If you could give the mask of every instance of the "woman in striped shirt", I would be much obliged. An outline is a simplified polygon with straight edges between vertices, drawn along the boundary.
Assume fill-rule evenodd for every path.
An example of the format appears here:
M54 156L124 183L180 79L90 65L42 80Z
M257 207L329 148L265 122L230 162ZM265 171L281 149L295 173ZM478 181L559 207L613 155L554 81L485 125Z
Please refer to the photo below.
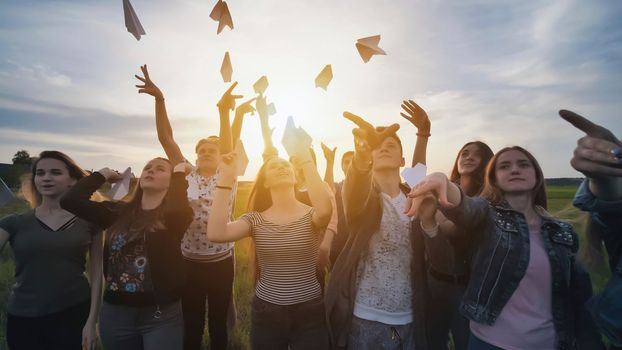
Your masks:
M249 213L230 223L225 204L236 178L235 154L224 155L219 168L220 176L207 230L208 238L215 242L229 242L252 236L254 241L260 273L257 280L251 318L251 344L253 349L325 349L329 347L321 289L315 273L318 254L319 239L318 235L328 224L332 211L329 192L319 175L309 153L310 139L287 148L297 167L303 169L312 206L308 206L296 200L294 188L296 184L294 168L290 162L280 158L271 158L260 168L249 202Z

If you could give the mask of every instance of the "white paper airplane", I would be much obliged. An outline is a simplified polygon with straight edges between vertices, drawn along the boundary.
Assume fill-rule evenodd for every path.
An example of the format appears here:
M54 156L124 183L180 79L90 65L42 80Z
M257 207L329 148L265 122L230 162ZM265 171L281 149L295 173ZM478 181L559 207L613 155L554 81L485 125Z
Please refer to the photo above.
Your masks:
M267 77L264 75L257 80L253 86L255 93L260 94L266 93L265 92L269 85Z
M132 175L131 171L131 167L128 167L121 175L122 179L119 181L113 184L112 188L108 191L107 196L113 200L120 200L126 196L129 192L130 188L130 184Z
M292 155L296 147L296 145L301 143L307 145L307 148L311 146L312 139L310 136L303 128L295 126L292 116L289 116L287 120L285 128L282 139L282 143L289 155Z
M315 80L315 87L320 87L326 90L333 77L332 68L330 64L327 64L318 75Z
M361 57L366 64L373 55L386 55L386 52L380 48L378 46L380 39L380 35L363 38L357 40L356 47Z
M129 0L123 0L124 13L125 21L125 25L128 31L138 40L140 40L141 35L147 35L139 20Z
M229 52L226 52L222 62L221 69L220 71L224 82L231 82L231 81L233 70L229 54Z
M212 10L210 14L210 18L219 23L217 31L217 35L221 33L225 26L229 26L233 30L233 23L231 15L226 2L225 1L219 0L216 4Z
M404 179L408 185L412 188L416 186L426 175L427 171L427 166L420 163L417 163L415 167L411 168L404 168L401 174Z

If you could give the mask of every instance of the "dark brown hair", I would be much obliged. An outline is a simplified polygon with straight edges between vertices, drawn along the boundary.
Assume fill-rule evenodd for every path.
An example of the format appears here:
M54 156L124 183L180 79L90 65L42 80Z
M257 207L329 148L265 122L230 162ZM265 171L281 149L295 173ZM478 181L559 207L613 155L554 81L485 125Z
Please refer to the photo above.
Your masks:
M513 146L504 148L497 152L490 160L486 168L484 187L480 196L488 200L494 204L498 204L504 202L504 192L497 186L496 172L495 170L498 159L500 155L506 152L514 150L522 153L528 158L535 170L536 183L532 191L532 195L533 205L547 209L547 201L544 178L542 170L534 156L530 152L519 146Z
M450 181L460 186L466 195L471 196L479 195L482 191L484 186L484 177L487 165L494 154L488 145L480 141L473 141L465 144L459 151L456 157L450 177ZM471 176L472 180L471 185L467 189L460 184L461 175L458 170L458 164L460 156L463 150L470 145L476 145L478 154L481 158L481 161Z
M39 161L43 159L55 159L64 163L67 168L70 177L76 180L79 180L88 174L80 167L77 164L74 160L67 155L61 152L53 150L48 150L41 152L32 165L30 174L22 178L21 187L21 193L32 209L40 205L42 199L40 194L35 187L34 180Z

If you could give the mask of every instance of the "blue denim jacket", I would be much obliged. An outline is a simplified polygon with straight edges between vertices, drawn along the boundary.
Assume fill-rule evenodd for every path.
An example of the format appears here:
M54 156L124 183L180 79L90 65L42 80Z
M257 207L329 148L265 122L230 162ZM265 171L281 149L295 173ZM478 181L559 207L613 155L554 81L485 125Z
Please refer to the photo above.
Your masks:
M442 210L444 214L457 225L462 227L473 235L474 248L471 266L471 277L459 309L466 317L475 322L492 325L517 288L526 271L529 261L529 235L528 226L524 215L514 210L506 204L495 205L482 198L474 198L462 195L461 204L454 208ZM541 232L550 261L552 272L552 309L557 341L556 349L599 349L603 348L600 338L593 321L584 304L593 295L589 276L575 261L575 256L578 246L577 236L571 225L552 218L543 217Z
M622 200L612 201L604 201L595 197L589 190L588 181L584 180L577 191L574 198L573 205L581 210L589 212L593 223L599 226L600 233L608 253L610 266L613 271L622 254Z

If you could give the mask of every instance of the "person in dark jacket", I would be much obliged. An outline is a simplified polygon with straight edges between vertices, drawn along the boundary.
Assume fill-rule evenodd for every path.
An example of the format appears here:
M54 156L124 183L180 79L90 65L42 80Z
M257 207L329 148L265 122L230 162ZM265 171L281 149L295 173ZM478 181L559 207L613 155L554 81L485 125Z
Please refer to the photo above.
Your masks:
M459 310L470 320L471 336L469 342L469 349L602 349L603 345L594 323L584 304L592 295L590 276L574 261L579 241L572 226L556 219L546 212L546 196L542 171L534 157L523 148L516 146L502 149L491 160L486 170L485 186L480 198L468 197L442 173L430 174L415 187L408 196L414 199L409 206L408 215L419 217L426 234L438 228L434 215L438 203L444 215L470 233L475 247L471 264L471 276Z
M396 123L387 128L375 128L358 116L345 112L344 116L361 127L355 130L355 153L344 182L343 195L345 214L350 232L350 236L335 263L325 297L328 324L333 349L427 349L425 326L425 312L426 294L423 243L418 222L413 223L403 214L408 187L401 184L400 169L404 164L401 143L395 132L399 127Z
M187 201L185 173L187 164L181 163L174 167L165 158L154 158L144 167L133 197L127 202L95 202L88 199L104 182L117 182L120 178L119 174L106 167L81 180L66 193L61 200L61 206L68 211L107 230L104 251L104 272L106 283L100 321L100 330L104 348L117 350L144 349L152 350L167 349L181 349L183 345L183 319L180 298L185 281L183 261L179 247L182 237L193 217L193 213Z

